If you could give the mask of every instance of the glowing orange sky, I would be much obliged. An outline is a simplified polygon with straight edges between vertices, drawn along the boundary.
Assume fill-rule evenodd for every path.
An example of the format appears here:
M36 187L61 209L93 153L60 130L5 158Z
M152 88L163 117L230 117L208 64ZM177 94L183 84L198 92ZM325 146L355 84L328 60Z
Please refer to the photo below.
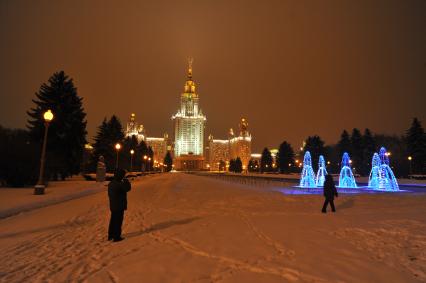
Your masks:
M228 128L237 126L240 117L247 116L254 139L254 148L257 152L264 146L277 147L283 139L290 141L296 149L307 135L319 134L328 144L336 142L343 128L349 129L370 127L374 132L401 134L409 127L412 117L417 116L426 124L426 1L193 1L0 1L0 124L9 127L24 127L27 119L25 112L32 106L31 100L42 82L46 81L53 72L62 69L74 79L88 115L89 140L104 117L116 113L124 124L130 113L135 112L138 120L144 124L150 135L159 136L166 131L172 135L171 115L176 112L186 75L186 61L189 56L194 57L194 77L200 97L201 108L207 116L207 134L211 133L217 138L225 138Z

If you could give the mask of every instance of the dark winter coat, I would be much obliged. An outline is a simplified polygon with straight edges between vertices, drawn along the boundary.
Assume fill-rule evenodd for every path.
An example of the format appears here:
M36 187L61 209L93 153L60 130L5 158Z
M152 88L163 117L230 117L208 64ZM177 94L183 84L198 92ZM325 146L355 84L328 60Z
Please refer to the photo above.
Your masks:
M130 182L126 179L124 179L121 181L113 180L109 183L108 188L108 193L110 204L110 210L113 211L123 211L127 209L127 192L131 190L131 186Z
M327 199L333 200L335 195L337 197L338 195L337 190L334 183L332 182L325 182L324 185L324 197Z

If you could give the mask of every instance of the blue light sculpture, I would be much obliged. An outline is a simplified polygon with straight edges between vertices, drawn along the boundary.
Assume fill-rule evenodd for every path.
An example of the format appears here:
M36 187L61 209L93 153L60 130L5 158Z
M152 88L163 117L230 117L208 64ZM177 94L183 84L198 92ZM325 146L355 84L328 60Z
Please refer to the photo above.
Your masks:
M300 183L300 187L307 188L312 188L316 187L315 182L315 175L312 166L311 156L309 151L306 151L305 155L304 156L303 167L301 175Z
M328 174L326 169L325 162L323 155L320 155L319 158L317 175L316 176L316 181L315 179L316 186L323 186L325 180L325 176Z
M380 169L381 161L379 155L376 153L375 152L372 158L372 168L369 177L368 187L370 188L377 189L379 188L380 173Z
M370 173L369 183L369 187L375 189L379 190L392 191L399 191L399 186L397 181L392 170L389 165L389 159L388 155L389 155L384 147L381 147L378 155L376 152L373 157L372 169Z
M350 166L350 160L349 156L347 152L346 151L343 155L342 159L341 168L339 179L339 187L348 188L357 188L357 185L351 169Z

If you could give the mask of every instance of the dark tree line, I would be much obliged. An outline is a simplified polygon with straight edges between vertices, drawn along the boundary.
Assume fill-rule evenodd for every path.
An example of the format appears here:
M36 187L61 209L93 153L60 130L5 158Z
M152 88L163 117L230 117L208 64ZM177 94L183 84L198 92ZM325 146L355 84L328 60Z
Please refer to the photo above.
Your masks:
M369 174L371 165L371 160L374 153L378 151L376 143L377 143L376 139L368 128L365 129L363 134L361 134L360 130L355 127L352 131L351 135L345 130L342 132L341 137L337 145L337 150L334 150L339 153L336 155L330 156L333 163L332 167L334 171L339 170L340 166L341 159L344 152L347 152L351 158L353 167L355 168L356 172L362 175L366 175Z
M407 153L411 158L411 167L412 173L421 174L426 172L426 135L424 130L420 122L417 118L414 118L411 127L407 130L405 138L406 143L407 147Z
M251 172L259 172L260 168L258 160L252 159L250 159L248 165L248 171Z
M104 157L108 173L115 169L116 152L114 151L114 147L116 143L121 143L124 138L124 134L122 125L118 118L114 114L108 121L105 117L104 119L99 127L96 135L94 139L92 160L91 161L92 167L90 171L94 171L96 167L97 162L100 156Z
M355 173L365 176L369 175L371 168L371 161L374 153L379 151L380 147L384 146L391 155L390 157L391 165L396 175L400 177L412 174L426 174L426 141L424 129L418 119L414 118L410 127L403 136L374 134L367 128L362 133L359 129L355 128L350 133L344 129L337 144L333 145L325 145L324 141L317 135L309 136L305 141L304 146L302 151L298 153L298 161L303 163L303 158L306 151L310 151L314 171L318 170L318 162L320 154L324 156L327 163L327 170L331 173L340 173L342 155L345 151L349 154L352 161L352 167ZM300 170L295 161L296 155L293 149L289 143L285 141L280 144L278 152L274 161L270 151L266 147L263 151L259 161L252 159L249 161L248 170L251 172L275 172L286 173L299 172ZM275 160L276 164L275 168L272 166Z
M37 182L40 157L40 148L39 143L33 142L30 136L29 131L20 129L7 129L0 126L0 181L1 185L5 185L15 187L21 187L28 185L34 184Z
M241 173L243 171L242 162L239 156L235 159L231 159L229 163L229 171L232 172L237 173Z
M163 162L165 167L165 171L168 172L170 172L173 168L173 161L172 156L170 151L167 151L165 158L164 156L164 160Z
M117 155L117 150L114 146L118 143L122 146L118 152L118 166L127 170L140 171L152 171L153 169L154 153L151 147L148 147L144 141L139 142L135 136L127 137L125 138L123 127L119 119L114 115L108 120L105 118L99 127L96 135L94 139L95 141L89 167L92 172L96 169L97 162L100 156L104 157L105 162L108 172L112 172L116 169Z
M318 155L323 154L327 160L332 162L328 168L329 172L336 173L340 172L340 165L342 156L344 152L348 152L352 161L352 166L355 172L361 175L366 176L370 173L372 157L374 153L379 151L380 147L384 146L390 154L391 166L397 176L406 176L410 174L426 174L426 139L424 130L419 120L414 118L411 125L404 136L373 134L367 127L362 134L359 129L354 128L350 135L345 129L342 133L340 139L336 145L326 146L318 136L308 137L303 153L309 150L311 154L313 166L317 169ZM407 158L411 156L411 161Z
M275 157L275 163L271 152L268 148L264 148L259 161L254 159L249 160L248 169L249 172L261 172L259 173L272 172L289 173L293 170L295 154L291 146L288 142L284 141L280 146L277 154Z
M279 149L276 160L277 166L278 169L280 173L289 173L293 171L292 169L295 164L295 154L293 149L289 143L285 141L280 144Z
M324 145L325 143L319 136L315 135L314 136L310 136L306 139L304 148L303 149L303 154L307 151L309 151L311 155L312 163L315 169L315 166L318 161L320 155L322 155L326 156L326 149Z
M273 160L272 155L269 149L265 147L262 152L261 158L260 161L260 172L262 173L267 172L271 172L274 170L273 165Z

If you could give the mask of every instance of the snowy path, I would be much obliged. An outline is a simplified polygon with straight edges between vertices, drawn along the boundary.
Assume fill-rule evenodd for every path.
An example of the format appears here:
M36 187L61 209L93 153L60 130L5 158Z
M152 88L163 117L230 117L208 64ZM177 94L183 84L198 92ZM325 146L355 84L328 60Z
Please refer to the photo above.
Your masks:
M106 230L109 218L106 194L101 193L35 210L0 220L0 282L426 282L426 194L408 195L370 195L342 196L337 201L338 214L319 214L322 200L321 196L290 196L254 188L247 189L236 184L227 183L208 178L177 173L146 177L133 183L133 188L129 195L129 209L126 213L124 227L125 241L117 243L106 242Z

